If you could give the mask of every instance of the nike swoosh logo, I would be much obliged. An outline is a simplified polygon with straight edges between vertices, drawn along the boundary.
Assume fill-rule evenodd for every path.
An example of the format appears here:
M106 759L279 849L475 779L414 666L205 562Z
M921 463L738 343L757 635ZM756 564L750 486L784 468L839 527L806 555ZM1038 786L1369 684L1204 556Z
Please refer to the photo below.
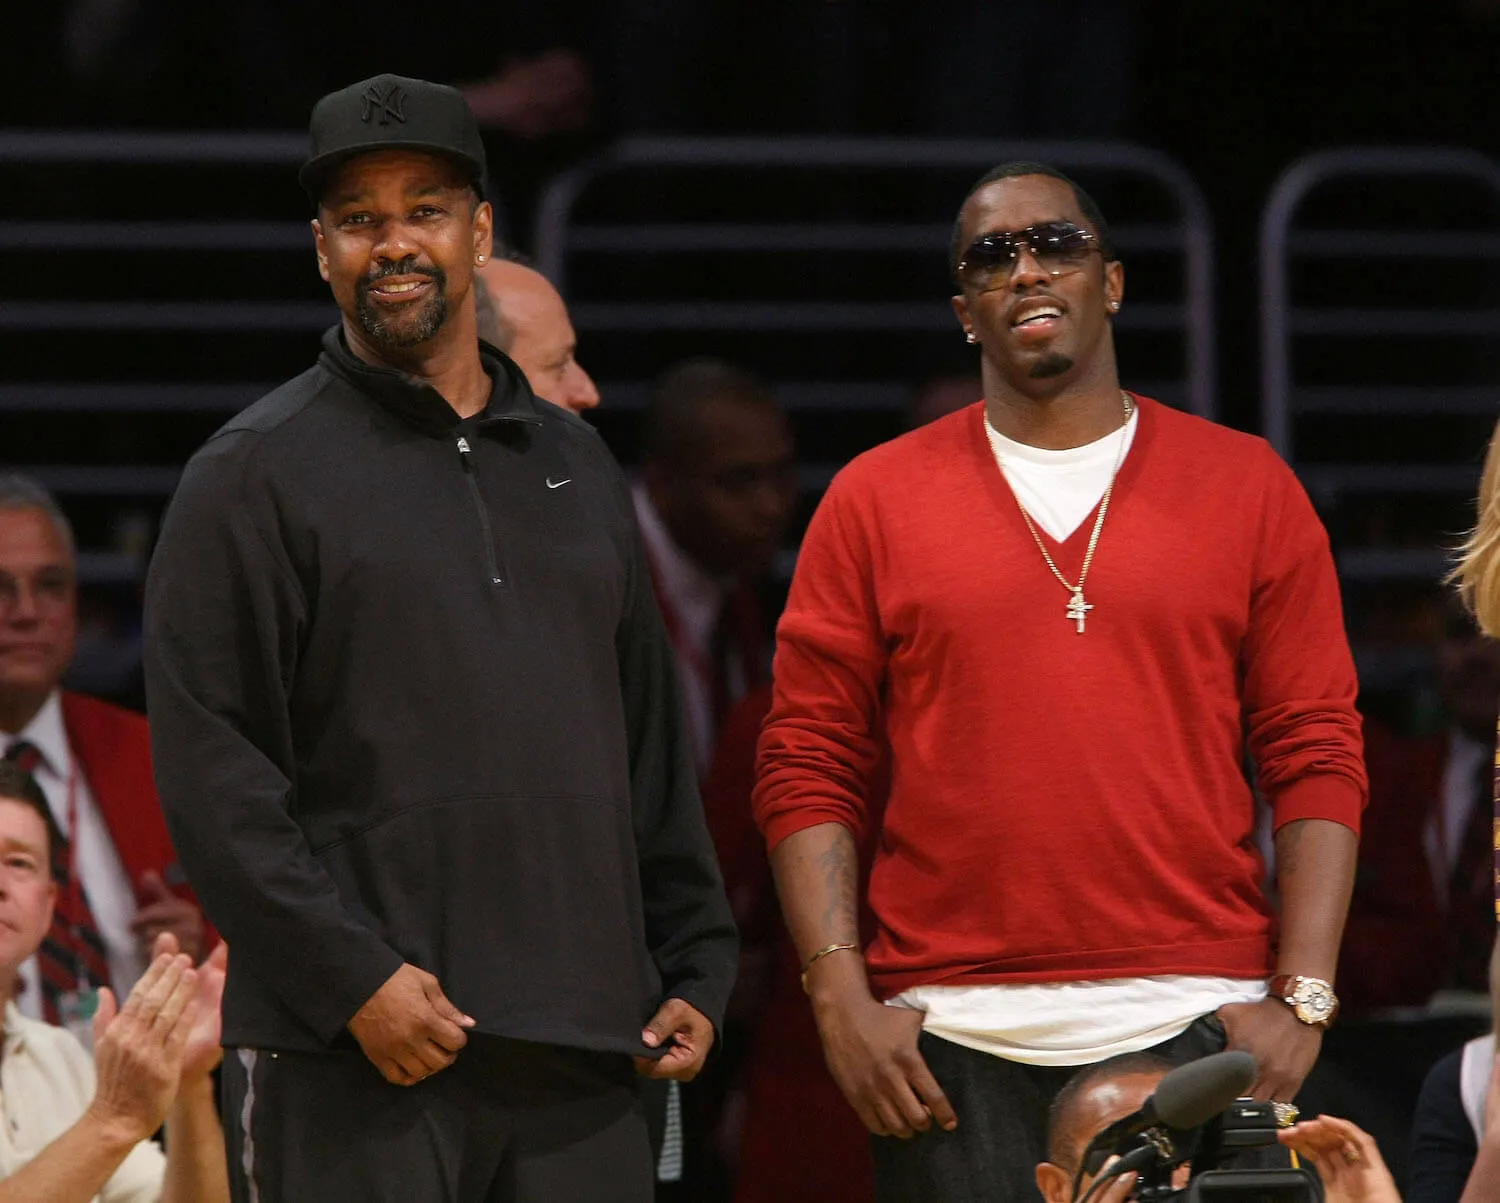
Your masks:
M565 484L570 483L572 478L566 478L554 482L549 476L545 483L549 489L555 489L560 487Z

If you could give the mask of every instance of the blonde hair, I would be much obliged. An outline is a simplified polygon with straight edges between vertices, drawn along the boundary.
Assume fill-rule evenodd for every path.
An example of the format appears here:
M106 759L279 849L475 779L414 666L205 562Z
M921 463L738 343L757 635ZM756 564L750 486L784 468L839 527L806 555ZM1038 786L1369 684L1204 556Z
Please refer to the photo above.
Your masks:
M1481 480L1476 524L1459 550L1460 560L1449 579L1456 584L1463 602L1474 615L1481 629L1488 635L1500 637L1500 423L1497 423L1486 457Z

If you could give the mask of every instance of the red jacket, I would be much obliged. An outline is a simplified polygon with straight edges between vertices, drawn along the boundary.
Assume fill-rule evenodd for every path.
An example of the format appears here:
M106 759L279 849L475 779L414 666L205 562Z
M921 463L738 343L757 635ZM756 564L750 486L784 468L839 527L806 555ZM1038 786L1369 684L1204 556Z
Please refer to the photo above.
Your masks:
M62 693L63 720L69 743L107 826L124 869L140 899L141 877L153 869L177 895L197 905L197 899L182 871L165 824L154 781L147 721L142 715L80 694ZM205 951L218 940L210 929L205 934Z

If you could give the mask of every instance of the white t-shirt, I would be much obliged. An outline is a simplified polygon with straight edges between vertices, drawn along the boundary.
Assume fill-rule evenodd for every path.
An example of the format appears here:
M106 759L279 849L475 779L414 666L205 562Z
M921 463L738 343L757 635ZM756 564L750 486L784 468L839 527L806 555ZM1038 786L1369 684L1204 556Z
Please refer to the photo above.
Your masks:
M25 1018L11 1002L4 1009L4 1048L0 1068L0 1181L13 1175L77 1122L93 1100L96 1080L92 1060L74 1036L63 1029ZM96 1198L94 1203L159 1203L165 1174L165 1155L153 1141L144 1141L133 1148Z
M1083 1065L1151 1047L1181 1033L1197 1018L1229 1003L1260 1001L1268 991L1264 979L1236 979L1191 975L1163 975L1148 977L1005 985L917 986L890 1000L888 1004L925 1011L923 1029L952 1042L1022 1063L1047 1066ZM986 431L999 468L1035 523L1055 540L1065 540L1088 518L1102 498L1116 464L1128 455L1138 424L1137 411L1122 428L1092 443L1066 450L1039 449L1011 440L986 423ZM1038 571L1049 571L1038 552ZM1101 539L1108 539L1108 517Z
M55 691L33 719L16 737L0 732L0 756L17 739L35 746L44 760L33 773L47 800L58 827L74 844L77 871L105 949L114 992L123 1001L146 968L147 957L130 926L138 910L136 896L84 774L68 743L59 693ZM34 955L18 971L23 985L17 1000L22 1014L34 1019L41 1019L40 978ZM70 777L76 792L78 832L70 832L68 821Z

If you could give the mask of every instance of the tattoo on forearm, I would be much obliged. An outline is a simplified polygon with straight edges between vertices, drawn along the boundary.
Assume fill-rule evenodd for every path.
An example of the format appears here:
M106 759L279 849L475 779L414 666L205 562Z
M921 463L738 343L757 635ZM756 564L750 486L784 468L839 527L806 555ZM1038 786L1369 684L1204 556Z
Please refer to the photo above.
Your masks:
M1277 861L1277 878L1283 880L1297 870L1300 864L1303 838L1306 832L1306 820L1296 820L1285 825L1277 833L1274 841Z
M857 903L857 854L851 834L842 828L836 833L832 843L817 857L817 864L825 901L825 909L821 920L823 929L831 940L854 943L858 940L856 911Z

